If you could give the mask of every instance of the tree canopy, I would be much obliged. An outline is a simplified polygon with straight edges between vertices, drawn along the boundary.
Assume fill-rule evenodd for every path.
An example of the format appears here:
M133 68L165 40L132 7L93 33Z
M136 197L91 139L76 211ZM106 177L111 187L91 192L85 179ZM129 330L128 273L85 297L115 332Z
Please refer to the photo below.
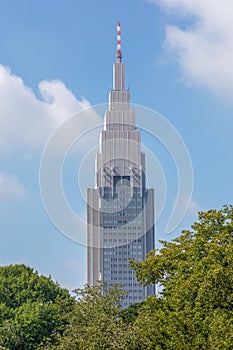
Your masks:
M67 290L61 288L58 284L54 283L50 277L41 276L31 268L24 265L11 265L9 266L0 267L0 346L16 350L29 350L34 349L42 342L52 343L56 333L61 333L62 328L65 324L64 315L71 309L74 302Z
M92 288L87 285L82 289L76 291L78 299L75 307L70 314L68 314L69 323L64 333L60 338L60 344L53 349L62 350L68 349L73 350L110 349L129 350L145 349L139 338L137 333L134 328L128 323L124 322L120 315L122 309L121 302L124 297L124 293L120 287L116 285L110 288L104 283L100 283Z
M160 295L148 298L137 320L140 325L141 333L145 338L150 349L233 349L233 210L232 206L225 206L220 211L214 210L199 213L199 221L194 223L191 231L183 231L180 237L176 238L172 242L162 241L163 249L151 252L146 260L139 262L132 261L131 265L136 271L136 276L141 283L159 284L163 287Z
M109 287L104 283L91 287L87 285L82 290L76 290L76 297L72 299L67 290L61 288L49 278L40 276L30 268L23 265L0 267L0 350L89 350L93 349L146 350L154 349L159 350L233 350L233 206L226 206L219 210L211 210L199 213L199 220L192 225L190 230L183 231L181 235L170 242L162 241L163 248L151 252L144 261L131 261L131 266L135 271L139 282L144 285L155 284L160 286L160 292L155 295L147 297L143 303L136 304L123 311L121 304L124 294L119 286Z

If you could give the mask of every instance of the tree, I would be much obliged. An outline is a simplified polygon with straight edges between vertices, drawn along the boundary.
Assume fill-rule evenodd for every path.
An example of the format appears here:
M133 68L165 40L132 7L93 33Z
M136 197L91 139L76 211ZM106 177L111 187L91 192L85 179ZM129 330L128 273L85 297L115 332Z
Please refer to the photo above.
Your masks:
M170 242L162 241L163 249L151 252L145 260L141 262L131 261L131 265L136 271L136 275L139 281L144 284L161 284L163 288L159 296L151 296L143 306L136 322L139 326L141 337L144 337L148 349L206 349L232 349L233 345L233 206L225 206L221 211L213 210L199 213L199 221L192 224L192 231L183 231L181 236Z
M55 334L62 332L62 328L66 323L64 317L66 313L72 309L74 302L66 289L62 289L58 284L54 283L50 277L39 276L33 269L24 265L12 265L10 266L0 267L0 345L7 347L10 350L30 350L35 349L42 342L50 343L55 341Z
M78 298L74 310L68 315L69 323L66 328L64 334L60 338L60 342L59 346L56 346L56 350L60 350L67 349L72 350L111 349L134 350L145 349L133 327L124 322L119 315L122 310L121 302L125 295L117 285L109 289L103 282L98 285L93 287L87 286L80 290L76 290Z
M141 309L143 306L144 302L138 302L140 303L135 303L130 305L128 308L124 309L123 310L119 312L119 316L125 323L129 324L133 324L137 318L139 314Z

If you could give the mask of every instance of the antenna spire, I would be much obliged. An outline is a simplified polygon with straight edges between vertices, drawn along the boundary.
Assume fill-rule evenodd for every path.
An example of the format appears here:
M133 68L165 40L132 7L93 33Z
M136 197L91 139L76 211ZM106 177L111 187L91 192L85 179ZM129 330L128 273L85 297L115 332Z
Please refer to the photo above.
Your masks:
M121 24L119 21L117 24L117 50L116 54L117 62L121 62L122 60L121 44Z

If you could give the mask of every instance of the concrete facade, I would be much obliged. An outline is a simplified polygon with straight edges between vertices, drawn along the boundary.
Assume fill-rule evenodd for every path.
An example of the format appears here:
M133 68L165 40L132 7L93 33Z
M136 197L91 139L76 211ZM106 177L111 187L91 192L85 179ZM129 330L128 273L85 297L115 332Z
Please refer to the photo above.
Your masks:
M100 135L99 148L96 158L96 181L95 188L88 188L87 193L87 274L88 284L95 285L99 279L105 281L110 285L121 284L128 294L123 303L123 307L128 307L130 304L144 300L146 295L154 294L154 287L142 287L136 280L134 272L130 269L128 261L132 259L143 260L148 252L154 248L154 190L146 188L145 154L141 150L140 131L136 129L135 118L135 111L130 109L130 91L125 89L125 64L119 58L113 67L113 87L109 95L109 109L105 112L104 127Z

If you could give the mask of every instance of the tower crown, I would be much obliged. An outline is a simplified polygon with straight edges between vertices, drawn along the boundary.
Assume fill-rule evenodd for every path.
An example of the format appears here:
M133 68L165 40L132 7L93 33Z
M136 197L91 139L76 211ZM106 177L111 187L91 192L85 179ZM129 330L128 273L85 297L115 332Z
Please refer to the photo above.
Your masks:
M125 89L125 63L121 61L122 57L121 48L120 23L118 21L117 28L117 61L113 65L113 87L110 91L109 98L109 109L105 115L105 129L113 129L117 130L122 129L126 130L130 129L135 129L135 122L134 111L130 111L130 91Z

